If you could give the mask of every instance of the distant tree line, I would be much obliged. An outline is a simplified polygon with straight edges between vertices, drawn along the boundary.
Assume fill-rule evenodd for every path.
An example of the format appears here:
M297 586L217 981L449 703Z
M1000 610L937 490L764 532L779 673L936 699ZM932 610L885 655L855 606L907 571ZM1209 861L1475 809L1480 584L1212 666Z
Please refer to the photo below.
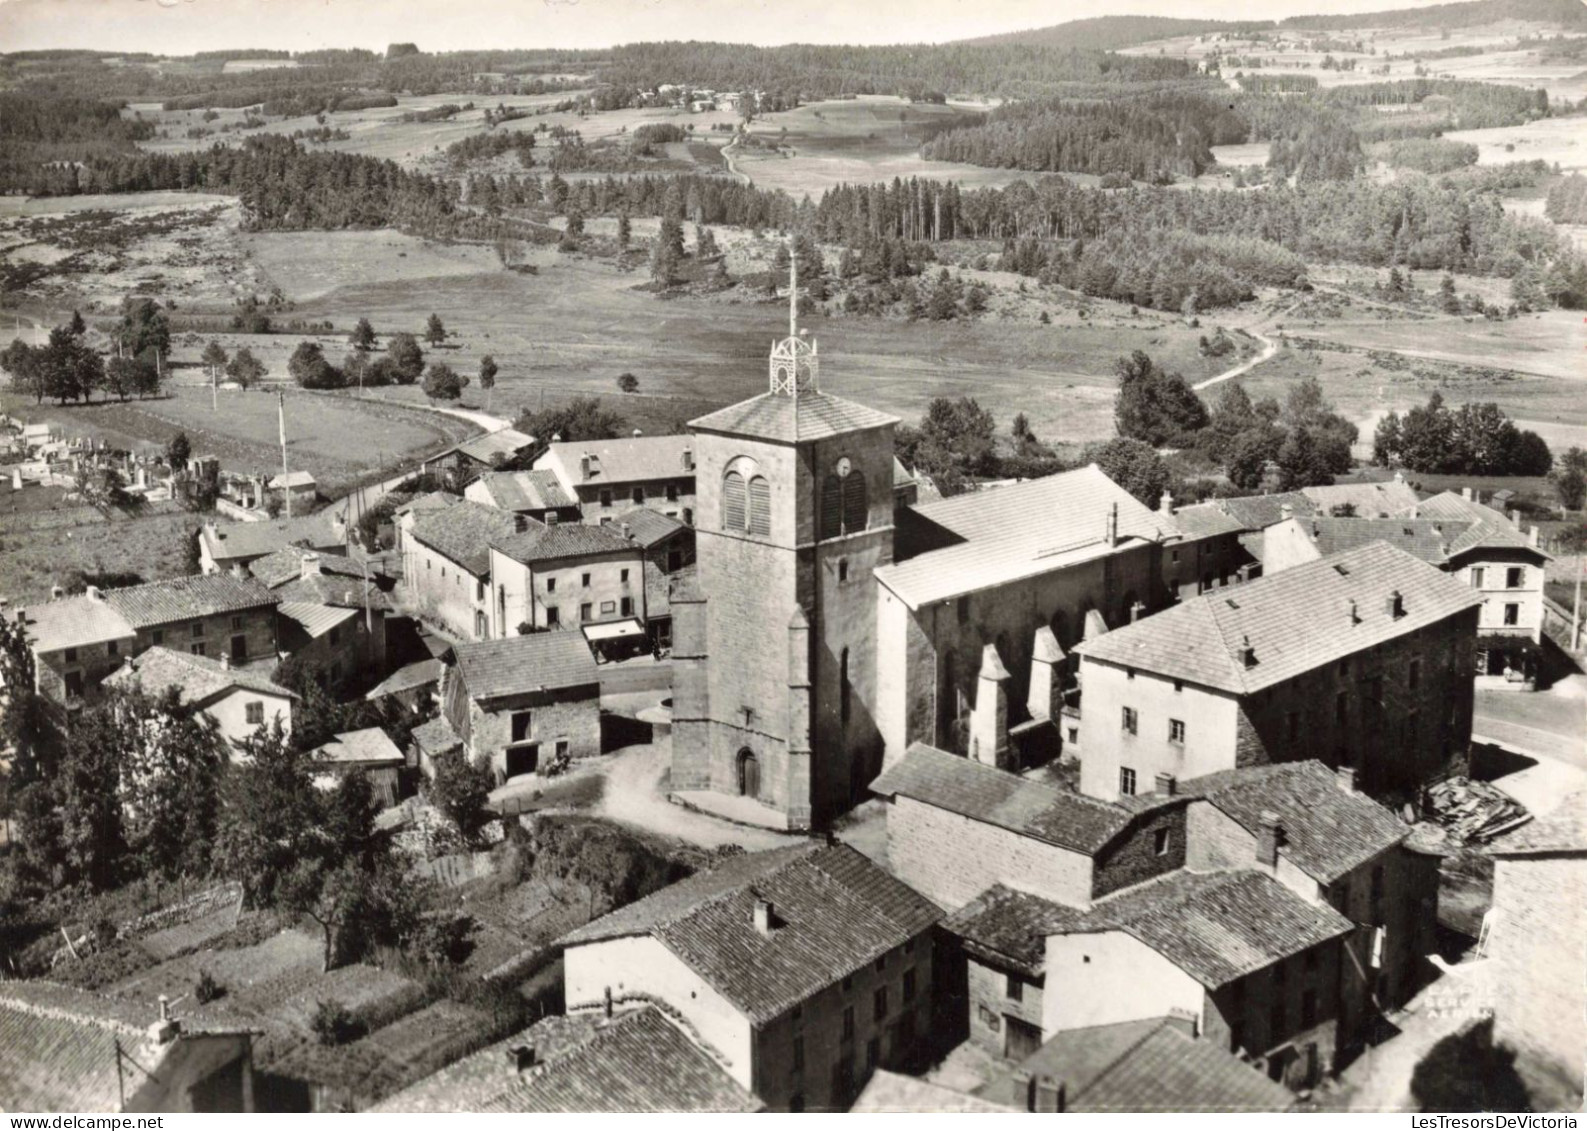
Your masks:
M1384 466L1402 466L1415 473L1445 474L1547 476L1554 462L1548 444L1535 432L1519 429L1494 403L1467 403L1453 409L1447 407L1441 394L1435 391L1425 406L1413 408L1403 416L1393 411L1381 420L1374 434L1373 461Z

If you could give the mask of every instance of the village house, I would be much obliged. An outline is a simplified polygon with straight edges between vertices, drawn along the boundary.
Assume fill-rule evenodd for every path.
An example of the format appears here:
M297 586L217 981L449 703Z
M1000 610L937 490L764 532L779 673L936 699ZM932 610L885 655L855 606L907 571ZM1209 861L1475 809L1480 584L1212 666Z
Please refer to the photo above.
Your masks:
M354 674L363 679L385 672L387 665L386 620L393 606L376 581L364 577L358 563L343 558L299 550L295 575L272 569L265 584L279 597L281 650L298 661L326 674L333 682ZM260 577L256 562L256 581Z
M192 1028L170 1015L163 995L157 1011L120 999L61 984L37 981L0 981L0 1110L11 1112L178 1113L254 1112L252 1034L247 1028L213 1027Z
M278 659L277 608L281 599L256 581L218 573L173 578L125 588L104 590L101 598L130 624L137 634L133 655L157 645L203 657L222 658L235 667L259 662L273 666Z
M322 552L339 552L346 547L347 531L334 512L329 510L298 518L268 520L263 522L207 523L200 530L200 566L204 574L227 573L246 578L252 563L287 547L298 546Z
M336 734L331 740L312 751L310 756L314 764L314 785L321 789L334 789L346 775L362 772L368 779L376 802L383 807L395 805L399 799L399 774L406 761L405 755L379 726Z
M453 506L421 515L404 538L404 587L422 614L434 619L444 630L466 640L481 640L490 637L491 595L491 543L526 528L528 519L474 502L462 501Z
M446 667L440 659L428 658L402 666L366 693L366 701L376 703L389 699L394 699L414 714L425 714L438 699L440 686Z
M534 463L535 470L552 472L564 495L576 498L586 524L612 523L625 511L637 506L647 506L691 526L696 504L695 448L690 435L635 436L617 439L567 442L553 441Z
M393 509L394 547L404 564L405 572L412 572L408 569L411 550L409 541L414 525L422 518L433 512L449 508L463 501L461 496L443 491L432 491L408 499Z
M582 519L578 498L563 490L554 470L538 470L483 473L465 488L462 496L469 500L528 517L540 522L556 521L578 523Z
M104 680L105 688L138 690L158 700L174 690L183 708L205 714L216 722L222 735L235 745L244 742L261 729L280 724L284 732L290 733L297 695L278 685L263 672L232 666L224 653L219 660L158 645L127 661L122 668Z
M536 439L511 427L507 427L470 438L423 461L420 471L442 475L454 490L460 491L482 473L500 469L502 464L522 457L534 450L538 443Z
M926 1050L933 1028L934 929L940 909L847 845L808 843L729 859L584 926L563 938L565 995L569 1016L633 1002L655 1002L678 1018L695 1042L714 1051L732 1078L774 1111L844 1111L876 1068L913 1068Z
M268 481L267 487L273 496L279 500L287 514L301 514L311 508L318 501L318 487L316 478L305 469L276 475Z
M672 619L670 597L672 586L693 576L695 561L695 530L678 520L646 507L626 511L618 520L617 527L633 540L643 554L645 625L651 647L658 653L670 650L672 642Z
M531 630L581 629L592 641L604 638L606 631L622 631L625 625L629 634L642 639L646 619L644 561L641 547L620 529L562 523L553 518L547 525L519 516L514 532L492 538L489 553L490 600L489 637L499 639Z
M1587 991L1583 982L1582 946L1587 936L1587 792L1578 792L1562 801L1555 810L1495 840L1487 849L1494 862L1492 909L1484 926L1491 983L1497 992L1494 1002L1494 1039L1519 1051L1516 1067L1536 1096L1549 1102L1538 1110L1579 1110L1583 1097L1583 1050L1587 1048Z
M499 785L519 775L560 773L574 760L601 753L600 688L596 665L581 633L554 631L460 644L455 649L456 666L449 672L443 691L443 709L450 726L459 737L470 760L489 765Z
M135 649L138 634L131 624L105 601L99 588L92 586L86 594L16 608L9 614L23 627L35 663L35 691L57 706L73 707L92 697L105 677L114 672Z
M1331 766L1352 765L1369 793L1412 789L1469 745L1472 711L1471 655L1480 598L1454 578L1388 544L1376 543L1226 590L1201 596L1139 622L1079 643L1081 695L1079 728L1082 792L1107 801L1145 791L1160 772L1182 780L1222 770L1279 761L1317 759Z
M416 726L411 734L411 754L410 763L415 763L426 780L434 781L437 761L455 752L463 752L463 741L444 713Z
M483 1112L502 1114L628 1112L712 1113L761 1111L764 1106L730 1076L716 1057L685 1034L682 1019L652 1005L545 1018L523 1031L469 1055L373 1106L372 1112L440 1114Z

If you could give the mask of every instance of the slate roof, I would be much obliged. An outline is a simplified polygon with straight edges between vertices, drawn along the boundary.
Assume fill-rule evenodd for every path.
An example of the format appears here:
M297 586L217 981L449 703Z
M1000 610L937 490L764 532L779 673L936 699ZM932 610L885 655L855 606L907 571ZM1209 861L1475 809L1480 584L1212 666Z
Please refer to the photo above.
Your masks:
M431 658L404 665L366 693L365 699L371 701L387 696L439 683L445 670L445 665L438 659Z
M461 453L478 462L488 464L498 455L509 458L535 445L536 438L509 427L471 438L433 457L427 463L453 453Z
M412 731L411 737L420 749L434 757L461 746L461 739L445 715L440 715L421 724Z
M1009 966L1030 977L1038 977L1044 972L1046 936L1069 929L1083 917L1084 912L1035 895L997 884L987 890L942 921L943 928L960 938L968 953L999 966Z
M173 578L125 588L105 591L103 600L137 629L146 629L180 621L274 606L280 602L277 596L253 579L240 579L224 573Z
M34 982L0 982L0 1110L11 1112L114 1112L122 1109L119 1067L125 1066L116 1049L146 1065L159 1056L144 1030L158 1015L146 1009L136 1010L129 1004L68 986Z
M274 683L262 672L244 667L225 667L220 660L156 646L127 661L103 682L108 687L140 687L149 696L160 697L173 687L180 692L181 703L197 707L235 687L285 699L297 699L294 693Z
M564 486L598 486L694 476L694 470L685 466L684 453L694 447L693 439L688 433L552 443L539 463L545 465L548 458L564 470L570 481ZM582 459L586 454L594 457L589 478L582 477Z
M331 606L361 610L368 608L377 612L390 610L392 606L390 599L372 579L366 582L362 578L328 574L318 574L287 582L275 590L283 604L290 603L317 603Z
M1329 906L1309 903L1265 872L1244 870L1210 873L1174 872L1099 899L1075 924L1058 933L1090 933L1121 930L1155 950L1208 989L1215 989L1355 929L1353 923Z
M560 945L573 946L644 934L655 937L754 1023L764 1023L929 928L943 914L936 906L847 845L804 844L732 858L565 935ZM769 937L756 930L753 921L756 898L770 900L778 924Z
M394 516L399 517L412 513L421 514L449 508L463 501L459 496L443 491L432 491L413 498L395 508L393 512Z
M379 726L335 734L334 739L317 748L312 755L315 760L347 765L361 765L404 761L404 755Z
M507 511L551 510L578 506L578 500L564 491L554 472L547 469L509 472L489 472L481 475L470 487L477 487L488 496L491 505Z
M1313 545L1322 557L1355 549L1376 541L1382 541L1433 565L1444 566L1449 560L1452 543L1475 524L1468 522L1421 518L1336 518L1315 516L1293 520L1297 528Z
M806 392L797 397L765 393L692 420L688 425L693 430L733 434L789 444L822 439L853 431L896 425L898 418L860 404L822 392Z
M122 615L104 601L91 598L87 594L26 606L15 611L25 617L27 637L35 653L52 652L66 648L134 638L137 631Z
M1213 502L1175 508L1172 516L1184 537L1191 540L1244 531L1246 527Z
M689 528L679 520L647 507L636 507L622 514L616 521L620 530L621 524L627 524L632 535L634 542L647 549Z
M1238 694L1249 694L1359 651L1407 634L1481 604L1481 596L1450 575L1382 542L1272 574L1235 589L1204 594L1143 620L1078 644L1073 651L1083 656ZM1394 618L1385 605L1394 590L1402 595L1403 615ZM1235 654L1247 639L1254 650L1254 663L1248 668ZM1354 599L1359 623L1351 624L1347 601Z
M476 576L483 576L489 569L489 548L492 542L511 536L517 529L518 517L509 512L467 500L461 500L451 507L422 514L415 522L411 532L414 539L444 555Z
M1176 517L1151 511L1118 486L1094 465L1044 478L944 499L910 508L913 516L947 533L957 542L874 570L876 578L913 608L1117 553L1136 540L1160 541L1181 536ZM1107 522L1114 506L1118 508L1119 546L1107 545Z
M458 673L471 699L480 700L544 689L561 689L598 684L599 678L595 662L582 633L575 631L548 631L493 640L460 643L455 646Z
M278 611L281 616L295 622L309 638L320 638L332 629L355 619L359 615L360 609L322 603L316 600L307 602L287 601L280 605Z
M1489 854L1497 857L1561 854L1579 855L1587 854L1587 791L1580 791L1564 799L1552 813L1538 818L1494 840L1486 847Z
M1300 493L1312 502L1318 514L1328 515L1333 507L1348 504L1355 508L1356 516L1367 518L1396 516L1417 505L1419 497L1414 489L1402 481L1336 484L1301 488Z
M281 475L276 475L266 485L271 489L310 487L316 485L317 481L311 473L305 470L300 470Z
M637 547L613 528L575 523L559 523L548 525L529 519L527 530L491 539L491 547L520 563L527 565L567 558L621 552L637 553Z
M850 1110L851 1113L909 1113L932 1114L961 1113L996 1113L1014 1110L1003 1105L914 1077L877 1069Z
M1541 560L1551 560L1552 556L1530 543L1526 534L1516 526L1500 511L1451 491L1434 496L1417 504L1418 517L1470 522L1470 526L1451 541L1450 556L1454 557L1471 550L1497 548L1527 550Z
M900 795L1038 840L1087 855L1102 849L1129 825L1133 815L1121 806L1065 790L946 752L922 742L911 743L903 758L882 773L870 786L872 792L885 796Z
M1162 1017L1074 1029L1056 1035L1018 1065L1032 1080L1049 1076L1063 1088L1067 1112L1208 1112L1287 1111L1297 1102L1294 1094L1213 1041L1196 1039L1175 1019ZM979 1090L983 1096L1023 1105L1024 1097L1015 1095L1024 1085L1006 1074Z
M1308 516L1317 513L1317 507L1308 497L1299 492L1280 493L1219 499L1210 505L1216 506L1240 524L1243 529L1255 531L1264 529L1286 519L1281 510L1286 506L1291 508L1291 517Z
M363 579L365 571L361 563L343 554L307 550L297 547L284 547L248 564L248 573L267 588L276 588L303 575L303 557L311 551L317 555L319 573Z
M287 546L304 545L319 550L334 550L345 545L345 532L335 520L334 511L326 510L307 516L258 522L242 522L204 525L200 534L212 558L219 562L263 557Z
M1392 812L1365 795L1341 789L1333 772L1317 760L1231 770L1182 781L1176 787L1178 795L1204 798L1255 836L1261 826L1261 814L1267 810L1279 816L1284 834L1280 852L1320 884L1328 884L1406 840L1412 830Z

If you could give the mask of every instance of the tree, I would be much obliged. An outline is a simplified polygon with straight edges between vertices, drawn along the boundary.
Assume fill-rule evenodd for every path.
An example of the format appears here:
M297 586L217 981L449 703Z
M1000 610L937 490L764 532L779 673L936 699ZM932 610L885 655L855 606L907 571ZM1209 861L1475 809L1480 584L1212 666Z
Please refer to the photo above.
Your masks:
M427 321L424 337L433 348L438 346L444 342L448 336L441 319L438 314L432 312Z
M520 415L515 425L521 431L547 442L558 436L565 443L616 438L629 433L629 425L621 414L603 407L600 399L592 396L577 396L564 405L539 412L527 411Z
M110 510L130 507L134 498L127 493L125 478L118 469L108 466L100 466L84 460L78 467L74 475L74 487L85 503L105 512Z
M361 317L349 335L348 342L355 350L362 354L366 354L372 350L376 341L376 335L370 322L367 317Z
M639 387L639 382L636 376L631 373L623 373L617 379L617 384L621 392L626 393L636 393Z
M71 317L67 325L68 332L74 337L81 338L86 334L87 326L79 310L74 309Z
M1587 497L1587 451L1578 446L1573 446L1560 455L1550 477L1563 509L1576 511L1582 509L1584 501Z
M264 377L266 371L265 367L246 346L238 350L227 366L226 370L228 377L239 385L245 391Z
M324 357L322 347L316 342L302 341L295 349L288 362L288 374L302 387L310 389L326 389L343 387L346 377Z
M221 373L229 360L227 352L217 340L211 339L206 346L201 356L201 362L208 371L212 381L218 382Z
M127 856L120 791L121 752L125 743L121 724L112 706L102 704L83 711L73 723L59 769L55 793L60 812L61 843L69 876L99 891L115 886L124 872Z
M146 297L124 299L122 318L116 329L116 338L122 352L138 356L152 350L157 366L170 354L170 329L166 318L157 301Z
M48 344L33 355L38 366L37 379L42 383L42 395L54 397L62 404L69 400L87 401L93 389L105 383L104 361L102 357L66 327L58 327L50 331Z
M242 884L245 900L253 907L273 906L279 889L300 861L316 855L323 844L321 792L313 786L310 762L306 754L292 747L278 721L242 743L241 755L226 768L221 791L222 806L216 840L217 863L224 874Z
M1209 415L1209 424L1203 435L1203 445L1210 456L1220 461L1226 461L1237 437L1258 426L1259 421L1249 396L1238 381L1224 382Z
M1461 313L1461 306L1457 296L1455 280L1451 274L1447 273L1441 279L1439 291L1441 308L1447 313L1456 314Z
M1279 475L1279 491L1294 491L1303 487L1330 485L1334 480L1328 454L1310 429L1303 426L1290 429L1278 451L1277 460Z
M185 433L180 431L168 442L166 453L168 463L173 470L184 470L191 456L191 444Z
M459 748L436 758L434 777L429 787L428 796L432 804L455 825L466 843L473 844L481 830L492 815L487 804L494 783L490 771L482 762L472 761Z
M387 346L387 355L393 367L393 372L399 384L410 385L417 381L424 370L424 356L416 338L409 333L398 333L389 338Z
M1372 463L1386 468L1392 466L1403 447L1401 418L1397 412L1390 411L1379 422L1374 432Z
M683 233L681 221L670 217L663 217L657 240L652 249L650 268L652 280L664 288L672 286L676 282L684 256L683 243Z
M499 369L492 355L485 355L480 359L479 374L480 387L487 392L487 410L489 405Z
M620 251L626 251L630 245L632 237L631 222L628 212L626 210L619 213L617 220L616 239Z
M953 401L943 396L931 400L920 424L918 443L911 454L913 463L928 475L960 479L991 473L995 468L994 444L995 422L990 412L982 408L976 400L968 397Z
M1136 350L1129 357L1120 359L1116 368L1120 382L1115 401L1116 427L1121 437L1141 440L1155 447L1170 445L1184 446L1192 442L1194 435L1209 424L1206 408L1181 375L1164 371L1142 351Z
M144 874L207 874L219 815L220 780L227 761L227 747L216 722L207 715L182 708L179 692L173 687L162 700L154 700L136 691L115 696L114 702L126 741L120 757L127 846Z
M571 207L566 214L565 235L574 238L582 236L585 230L585 222L583 214L577 207Z
M446 364L438 362L430 365L426 371L423 383L423 390L426 396L433 400L458 400L461 396L462 390L468 383L468 378L460 376Z
M1262 487L1268 463L1277 456L1284 437L1277 430L1259 425L1239 434L1230 445L1225 461L1225 469L1231 483L1240 490L1255 491Z
M111 357L105 367L105 388L107 392L115 395L124 403L129 396L140 392L147 385L144 370L148 367L141 359L130 357Z
M11 376L11 387L20 394L33 396L36 403L41 403L46 393L42 364L44 352L19 339L13 339L12 343L0 354L0 363Z
M1144 504L1154 509L1159 506L1162 494L1169 487L1171 479L1168 468L1156 451L1150 444L1138 440L1121 437L1106 442L1089 453L1090 458L1108 478Z
M721 253L711 227L701 224L695 224L695 255L697 259L703 260L713 258Z

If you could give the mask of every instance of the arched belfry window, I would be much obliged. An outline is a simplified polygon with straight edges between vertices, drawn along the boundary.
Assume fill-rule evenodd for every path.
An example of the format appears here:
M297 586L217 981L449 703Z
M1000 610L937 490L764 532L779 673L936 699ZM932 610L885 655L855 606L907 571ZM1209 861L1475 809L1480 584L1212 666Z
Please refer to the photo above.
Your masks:
M770 533L770 484L766 477L760 474L754 460L741 456L730 463L724 476L722 490L722 524L724 532L745 533L759 537L768 537Z
M868 499L864 475L844 456L822 480L819 538L829 538L865 530L868 523Z

